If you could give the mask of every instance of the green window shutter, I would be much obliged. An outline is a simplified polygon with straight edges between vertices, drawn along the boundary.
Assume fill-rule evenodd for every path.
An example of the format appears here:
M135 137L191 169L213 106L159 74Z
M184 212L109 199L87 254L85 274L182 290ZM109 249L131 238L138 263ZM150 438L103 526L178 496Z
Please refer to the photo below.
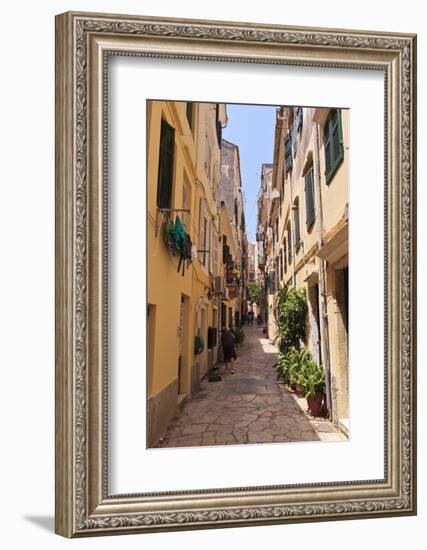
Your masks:
M303 119L303 109L302 107L298 107L296 113L296 118L297 122L296 123L296 127L297 131L299 131L301 127L302 129Z
M291 138L289 134L288 134L285 139L285 149L286 169L286 174L291 170L293 165L292 146Z
M311 167L305 176L305 191L306 213L306 220L307 232L313 224L315 219L314 198L313 172L313 170Z
M297 202L294 212L295 242L295 246L296 254L299 250L300 246L300 222L299 209L299 205Z
M325 173L326 179L328 182L328 177L331 171L332 162L331 159L331 142L330 123L330 119L328 119L325 126L324 131L324 135L325 157Z
M216 103L215 114L215 122L217 137L217 139L219 147L221 147L222 135L222 127L221 122L219 118L219 114L220 104Z
M287 269L287 256L286 243L286 239L284 239L283 242L283 265L284 273L286 273Z
M287 231L288 251L288 265L291 265L292 261L292 244L291 227L289 222L288 224Z
M193 102L187 102L186 107L186 114L188 122L190 129L194 128L193 127Z
M157 192L157 206L161 209L170 209L172 201L173 174L174 154L174 146L175 132L174 128L167 123L163 118L161 124L160 146L159 155L158 185Z
M325 169L326 183L329 184L337 169L341 163L344 157L344 152L342 128L341 109L333 109L327 121L325 128Z

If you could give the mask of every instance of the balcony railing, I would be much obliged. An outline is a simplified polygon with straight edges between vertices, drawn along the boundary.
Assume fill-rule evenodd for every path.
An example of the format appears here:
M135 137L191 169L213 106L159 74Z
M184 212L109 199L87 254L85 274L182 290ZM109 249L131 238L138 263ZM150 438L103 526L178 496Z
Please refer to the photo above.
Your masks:
M240 276L239 276L233 271L227 270L226 273L226 283L228 287L235 287L233 286L239 287L241 281Z

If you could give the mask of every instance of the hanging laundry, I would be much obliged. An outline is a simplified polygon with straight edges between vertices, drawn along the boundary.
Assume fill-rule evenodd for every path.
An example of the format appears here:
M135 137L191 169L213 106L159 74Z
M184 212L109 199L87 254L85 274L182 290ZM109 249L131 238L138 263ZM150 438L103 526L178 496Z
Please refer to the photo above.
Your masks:
M187 260L187 269L192 260L192 249L193 245L190 237L188 233L185 233L185 241L184 245L181 250L180 257L178 265L177 272L179 272L182 264L182 276L184 276L185 268L185 263Z
M174 231L174 224L172 220L168 218L163 225L163 235L164 241L170 251L173 255L177 255L177 252Z
M178 253L182 253L181 252L185 244L186 237L186 233L179 216L177 216L175 222L174 231L175 243Z

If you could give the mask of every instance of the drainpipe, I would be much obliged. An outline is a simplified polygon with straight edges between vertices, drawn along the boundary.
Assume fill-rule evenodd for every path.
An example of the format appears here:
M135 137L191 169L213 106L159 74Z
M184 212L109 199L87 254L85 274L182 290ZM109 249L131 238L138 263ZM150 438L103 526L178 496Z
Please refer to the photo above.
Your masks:
M331 379L330 372L329 338L327 308L325 285L325 262L318 256L319 284L319 301L320 313L319 311L320 326L321 352L325 371L326 405L329 417L332 417ZM316 220L316 229L317 251L322 247L323 223L321 205L320 176L319 144L318 137L318 124L314 123L314 184L315 198Z

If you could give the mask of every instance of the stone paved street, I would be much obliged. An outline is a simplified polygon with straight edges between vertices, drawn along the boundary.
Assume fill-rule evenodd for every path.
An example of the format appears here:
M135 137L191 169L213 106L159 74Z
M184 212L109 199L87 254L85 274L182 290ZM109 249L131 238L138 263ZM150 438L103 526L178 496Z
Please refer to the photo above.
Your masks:
M277 349L264 337L259 326L244 327L246 337L243 345L237 348L237 359L233 374L224 373L224 365L219 366L223 381L210 383L207 379L202 380L200 391L185 402L180 413L173 421L164 437L159 443L158 447L182 447L206 445L216 445L302 441L339 441L347 439L335 426L325 419L309 417L306 411L306 400L297 398L293 392L277 381L276 369L271 367L277 362Z

